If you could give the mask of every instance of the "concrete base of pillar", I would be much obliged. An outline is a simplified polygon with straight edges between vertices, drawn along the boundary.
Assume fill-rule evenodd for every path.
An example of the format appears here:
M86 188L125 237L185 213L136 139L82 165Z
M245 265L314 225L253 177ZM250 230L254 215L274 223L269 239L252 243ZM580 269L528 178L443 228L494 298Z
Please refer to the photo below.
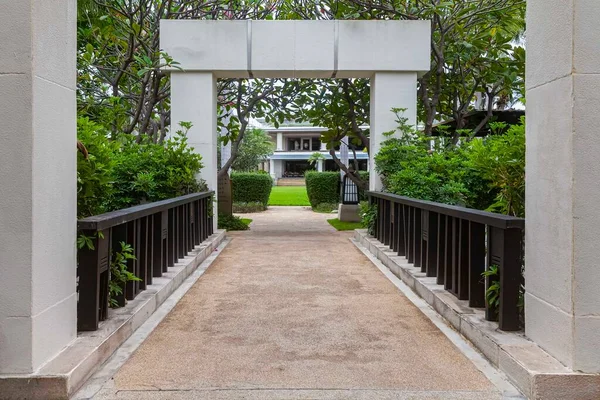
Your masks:
M67 399L76 392L93 373L121 346L196 269L206 269L217 255L214 251L225 241L225 230L219 230L193 250L160 278L154 278L154 283L124 307L110 312L108 320L102 322L98 330L93 332L80 332L76 340L36 373L17 375L0 375L0 399L39 399L60 400Z
M359 209L359 205L354 205L340 204L338 210L338 219L343 222L360 222L361 220Z

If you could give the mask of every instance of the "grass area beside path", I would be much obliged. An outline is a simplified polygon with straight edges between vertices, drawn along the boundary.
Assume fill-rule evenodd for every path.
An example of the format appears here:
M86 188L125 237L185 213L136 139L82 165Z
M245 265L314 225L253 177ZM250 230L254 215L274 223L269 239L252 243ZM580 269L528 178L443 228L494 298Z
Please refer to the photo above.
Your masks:
M328 219L327 222L339 231L348 231L358 229L362 229L363 227L362 223L358 222L343 222L336 218L334 219Z
M274 186L272 189L269 200L269 206L310 206L310 204L305 186Z
M241 221L247 225L249 226L253 220L248 218L241 218Z

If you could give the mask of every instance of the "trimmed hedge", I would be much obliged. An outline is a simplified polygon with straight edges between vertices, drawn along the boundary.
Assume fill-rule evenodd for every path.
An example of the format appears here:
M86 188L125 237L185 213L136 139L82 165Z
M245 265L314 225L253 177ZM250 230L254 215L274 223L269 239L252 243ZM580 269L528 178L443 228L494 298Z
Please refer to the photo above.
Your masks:
M263 173L232 173L231 177L232 187L233 202L253 203L257 202L263 204L265 208L267 207L273 183L271 176Z
M307 193L312 207L317 207L318 205L323 203L338 204L340 200L340 172L325 172L307 171L305 175Z

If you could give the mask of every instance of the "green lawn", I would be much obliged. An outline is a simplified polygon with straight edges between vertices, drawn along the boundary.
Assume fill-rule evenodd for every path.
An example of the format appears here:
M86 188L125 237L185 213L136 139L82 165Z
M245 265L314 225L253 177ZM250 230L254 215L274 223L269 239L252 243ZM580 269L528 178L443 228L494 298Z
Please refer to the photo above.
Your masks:
M241 218L241 221L244 223L249 226L250 224L253 220L248 218Z
M327 220L329 224L339 231L346 231L358 229L362 229L363 228L362 223L358 222L343 222L336 218L337 219L329 219Z
M269 205L274 206L310 206L305 186L274 186L272 189L269 200Z

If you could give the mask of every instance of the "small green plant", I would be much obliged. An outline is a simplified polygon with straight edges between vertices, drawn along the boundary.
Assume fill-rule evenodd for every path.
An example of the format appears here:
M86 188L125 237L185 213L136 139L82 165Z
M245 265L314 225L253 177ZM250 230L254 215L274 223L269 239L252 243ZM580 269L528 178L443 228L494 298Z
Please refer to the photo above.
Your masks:
M499 309L500 295L500 291L499 270L497 265L491 265L488 270L484 271L481 275L485 278L488 278L490 283L488 288L486 291L486 301L489 307L495 310Z
M261 202L234 202L232 206L233 206L233 213L252 213L265 211L268 208Z
M376 204L371 204L366 201L364 201L359 204L361 218L362 222L362 226L366 228L369 235L375 235L375 225L377 218L378 213L378 209Z
M127 264L128 260L135 260L134 250L132 246L124 242L120 242L121 250L114 253L110 269L109 294L109 303L111 308L118 308L120 305L117 298L123 294L123 289L126 283L130 281L140 281L141 279L128 270Z
M328 219L327 222L338 231L349 231L357 229L363 228L363 226L361 222L347 222L341 221L337 218L333 219Z
M249 222L246 221L236 216L232 215L223 214L219 214L218 219L218 229L224 229L228 231L243 231L249 229Z

